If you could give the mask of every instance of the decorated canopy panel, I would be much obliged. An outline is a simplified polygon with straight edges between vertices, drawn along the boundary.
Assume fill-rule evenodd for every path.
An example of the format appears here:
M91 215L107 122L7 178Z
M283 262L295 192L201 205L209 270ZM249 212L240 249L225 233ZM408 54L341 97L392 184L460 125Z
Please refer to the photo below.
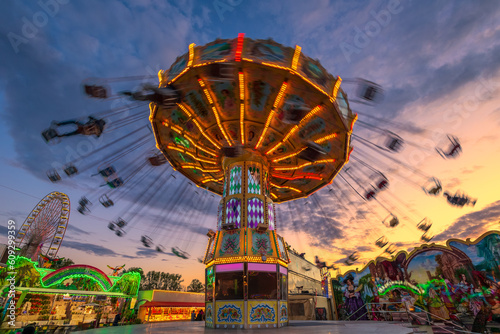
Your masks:
M178 58L167 72L160 72L160 86L174 88L179 95L178 103L167 106L151 104L151 118L158 146L174 167L195 183L219 194L223 194L224 174L221 158L240 147L254 151L269 161L269 179L265 178L263 186L265 192L269 186L270 195L276 203L307 196L330 182L347 161L350 148L350 134L355 117L350 110L347 98L340 88L341 79L330 74L316 61L302 54L300 47L292 48L283 46L271 40L252 40L241 35L233 40L217 40L204 46L190 46L188 53ZM260 176L246 186L254 193L260 192ZM312 146L320 150L322 154L309 154Z

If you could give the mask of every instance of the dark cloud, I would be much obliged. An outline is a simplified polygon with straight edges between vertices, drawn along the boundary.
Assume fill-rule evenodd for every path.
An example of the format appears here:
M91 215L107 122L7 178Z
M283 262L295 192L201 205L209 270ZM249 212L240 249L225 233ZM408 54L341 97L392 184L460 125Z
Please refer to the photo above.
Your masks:
M91 233L87 231L81 229L71 224L68 224L67 230L73 234L77 234L90 235Z
M496 201L481 210L466 214L459 218L444 231L435 237L433 241L445 241L451 238L465 239L480 235L482 233L488 230L488 226L495 222L500 224L500 201Z
M102 246L89 243L84 243L75 241L71 241L65 240L61 246L78 250L95 255L99 256L116 257L134 258L136 257L120 254L119 254L108 248Z

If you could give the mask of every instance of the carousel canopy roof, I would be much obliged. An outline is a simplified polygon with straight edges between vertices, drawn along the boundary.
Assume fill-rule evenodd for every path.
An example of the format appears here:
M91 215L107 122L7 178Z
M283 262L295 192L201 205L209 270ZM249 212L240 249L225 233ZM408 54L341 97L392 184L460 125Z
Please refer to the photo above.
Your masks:
M177 92L179 98L173 103L151 104L151 119L158 148L162 151L172 165L176 169L197 185L219 194L223 194L224 174L222 162L224 156L242 148L268 160L271 196L276 203L307 196L331 182L348 159L350 151L350 136L356 116L350 110L346 95L340 88L341 79L328 73L319 62L303 55L299 46L292 48L283 46L271 40L252 40L240 34L238 38L215 41L203 46L190 45L189 52L177 58L168 71L159 71L160 87L171 88Z

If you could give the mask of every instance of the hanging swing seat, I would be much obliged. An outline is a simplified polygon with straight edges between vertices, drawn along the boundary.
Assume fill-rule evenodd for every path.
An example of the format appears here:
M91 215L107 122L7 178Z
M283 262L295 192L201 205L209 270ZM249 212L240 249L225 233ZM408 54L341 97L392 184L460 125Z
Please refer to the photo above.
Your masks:
M100 203L106 208L110 207L114 205L114 202L106 195L102 195L99 200Z
M52 128L50 128L42 132L42 136L45 140L47 143L54 139L59 137L59 136L56 130Z
M71 164L71 165L66 166L63 170L66 174L67 176L71 176L77 174L78 172L78 171L77 167Z
M94 85L84 85L84 89L86 94L90 97L96 98L105 99L108 97L107 90L104 86Z
M189 254L188 253L181 250L177 247L173 247L172 249L172 253L177 256L183 259L187 259L189 258Z
M56 170L52 170L47 172L47 176L51 182L57 182L61 180L61 177Z

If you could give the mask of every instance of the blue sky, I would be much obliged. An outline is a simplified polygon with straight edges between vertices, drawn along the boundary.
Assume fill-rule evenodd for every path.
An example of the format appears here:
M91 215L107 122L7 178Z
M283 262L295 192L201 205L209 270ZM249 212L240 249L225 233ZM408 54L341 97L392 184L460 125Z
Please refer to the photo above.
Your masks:
M386 231L365 214L371 210L383 212L377 205L364 206L337 180L334 184L346 192L347 203L341 205L326 192L317 193L314 207L304 210L304 200L278 207L278 218L282 217L281 231L293 247L305 251L310 258L319 253L326 260L339 262L354 250L363 250L362 263L379 254L365 240L375 240L383 233L405 250L417 246L414 224L422 215L432 215L438 242L454 236L464 238L498 227L500 213L499 180L495 177L499 160L499 125L498 92L500 85L500 3L493 1L475 2L393 1L246 1L234 0L198 1L99 1L56 0L43 2L5 1L0 3L0 47L2 58L0 66L0 130L1 149L0 215L5 224L10 217L21 223L39 199L54 190L66 192L75 205L79 198L99 185L99 180L86 174L53 185L45 177L46 170L69 159L69 152L89 146L98 147L124 134L123 130L104 135L101 141L76 137L52 146L44 143L39 133L53 121L76 118L117 106L118 102L95 102L81 93L81 82L88 77L117 77L154 74L160 69L167 69L176 57L186 52L190 43L202 45L218 38L234 38L241 32L254 39L272 39L289 46L300 45L304 54L318 59L330 73L346 78L362 77L380 83L385 89L385 100L377 107L354 106L357 110L395 122L427 129L422 136L408 134L410 141L438 143L446 132L460 136L465 153L457 160L445 161L436 155L407 150L397 158L440 178L449 189L461 189L480 199L475 208L458 209L449 207L443 199L428 198L410 184L422 182L416 175L400 170L383 201L407 217L397 231ZM185 262L169 255L160 256L141 246L138 240L141 234L155 231L154 219L162 199L155 199L125 239L119 239L106 229L106 222L113 219L129 203L125 200L112 210L96 209L91 216L82 216L72 209L70 224L60 255L105 269L105 265L142 265L147 271L154 268L183 274L186 280L203 275L203 266L195 260L205 250L204 230L214 228L218 198L202 197L204 213L188 211L193 202L186 195L177 206L188 213L174 212L162 228L164 244L173 246L172 238L182 239L192 249L193 259ZM186 181L179 178L163 191L167 197L174 186L188 187ZM356 127L354 131L375 141L374 134ZM187 218L205 217L193 225L182 225ZM380 158L386 167L391 167L388 159ZM198 232L189 236L183 232L194 229ZM137 125L148 124L146 115ZM301 210L302 218L292 213ZM376 125L391 128L390 123Z

